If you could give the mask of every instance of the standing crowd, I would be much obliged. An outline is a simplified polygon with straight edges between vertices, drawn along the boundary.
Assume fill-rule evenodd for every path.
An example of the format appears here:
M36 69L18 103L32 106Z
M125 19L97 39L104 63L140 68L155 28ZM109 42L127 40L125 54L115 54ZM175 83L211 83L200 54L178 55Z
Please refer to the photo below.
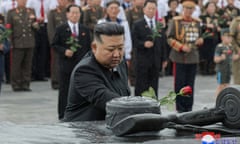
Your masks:
M47 81L50 77L52 89L59 90L58 109L58 119L67 121L103 119L105 103L114 97L130 95L128 85L123 81L127 79L129 84L135 87L135 95L139 96L150 87L154 89L158 97L158 77L164 75L174 75L174 89L177 94L182 87L189 85L194 89L196 74L217 76L218 85L217 94L230 83L230 78L233 73L233 84L240 84L240 36L240 1L236 0L1 0L0 7L0 81L11 84L13 92L31 91L30 85L31 81ZM190 97L176 97L176 109L178 113L192 111L194 99L193 93ZM3 37L4 31L12 31L8 37ZM92 112L97 114L95 116L88 114ZM104 97L110 95L113 97Z

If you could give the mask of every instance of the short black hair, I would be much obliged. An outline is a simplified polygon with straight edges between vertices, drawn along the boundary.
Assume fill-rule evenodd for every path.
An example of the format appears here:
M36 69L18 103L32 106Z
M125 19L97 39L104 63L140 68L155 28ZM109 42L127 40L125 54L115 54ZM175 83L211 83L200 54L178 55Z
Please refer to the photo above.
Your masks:
M75 7L79 8L80 12L82 12L81 7L77 6L79 5L74 4L70 4L66 9L66 12L70 12L70 9L73 7Z
M206 9L207 9L209 5L213 3L216 9L217 7L216 3L212 2L207 2L204 7Z
M116 0L112 0L106 3L106 8L110 6L112 4L118 4L116 5L120 6L120 2Z
M103 23L102 23L95 25L94 32L94 39L97 41L102 43L101 35L113 36L116 35L123 35L124 33L124 27L122 25L112 22L105 22Z
M155 0L146 0L144 4L144 6L145 8L148 3L154 3L157 7L157 1Z
M179 4L179 0L170 0L168 1L168 5L169 7L172 2L177 2L177 4Z

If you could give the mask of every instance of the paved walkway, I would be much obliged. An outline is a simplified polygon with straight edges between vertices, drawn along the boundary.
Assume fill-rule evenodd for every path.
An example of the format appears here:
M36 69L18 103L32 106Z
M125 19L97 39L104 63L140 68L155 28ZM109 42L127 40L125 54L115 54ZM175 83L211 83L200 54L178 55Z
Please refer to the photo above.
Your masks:
M31 85L32 92L13 92L10 85L3 84L2 92L0 98L0 122L10 122L18 124L49 124L58 122L57 115L57 99L58 91L50 89L50 81L46 82L32 82ZM215 107L215 90L217 86L215 76L198 76L196 80L195 91L194 110L201 109L205 107ZM159 91L160 97L165 95L172 89L173 83L173 77L164 77L159 79L160 84L159 87ZM163 114L170 113L167 109L163 107L162 110Z

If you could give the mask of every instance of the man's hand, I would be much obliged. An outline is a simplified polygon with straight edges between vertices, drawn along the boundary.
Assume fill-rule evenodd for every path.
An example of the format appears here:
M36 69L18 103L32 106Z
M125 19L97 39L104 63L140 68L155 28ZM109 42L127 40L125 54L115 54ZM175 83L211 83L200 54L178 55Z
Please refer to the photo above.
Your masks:
M185 52L189 53L190 51L191 53L191 48L186 45L183 45L182 51Z
M202 45L204 41L203 38L200 38L196 40L195 44L199 46Z
M72 50L68 49L65 51L65 56L69 57L69 58L73 56L74 52Z
M233 54L232 58L234 62L235 61L238 60L240 58L238 54Z
M144 47L148 48L152 48L154 44L152 41L145 41L144 46Z
M167 67L168 63L168 61L163 61L162 64L162 68L165 69Z
M1 42L0 47L0 51L3 51L3 44Z

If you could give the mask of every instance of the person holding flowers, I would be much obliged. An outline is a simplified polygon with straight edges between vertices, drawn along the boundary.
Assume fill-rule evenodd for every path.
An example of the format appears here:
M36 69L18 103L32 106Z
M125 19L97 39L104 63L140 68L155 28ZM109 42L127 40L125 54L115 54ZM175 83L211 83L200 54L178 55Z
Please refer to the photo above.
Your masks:
M200 55L200 59L199 68L200 74L205 75L211 75L215 74L215 64L213 60L215 48L219 42L219 37L220 27L218 23L218 19L219 17L216 13L217 6L216 5L214 2L207 2L205 6L206 13L200 16L200 17L202 20L202 32L203 32L202 36L204 40L204 42L202 46L201 45L199 49Z
M133 24L133 28L132 32L133 38L135 57L136 84L135 85L135 94L136 96L140 96L142 92L146 91L149 87L153 88L156 94L157 97L158 95L158 82L159 72L161 68L162 67L166 67L167 64L166 61L165 41L161 22L157 21L155 16L157 8L157 4L155 0L146 0L144 4L143 13L144 11L144 17L140 19Z
M0 20L2 23L0 23L0 96L1 94L1 85L3 80L4 66L4 54L6 54L10 49L9 40L8 42L8 37L11 32L10 30L6 29L7 27L6 28L1 24L4 23L4 16L0 15Z
M216 96L225 88L229 85L231 77L231 67L233 55L233 49L231 43L232 42L232 38L231 36L228 28L226 28L221 30L221 41L223 41L219 44L217 46L215 50L214 62L216 63L216 67L217 79L218 86L216 92Z
M192 111L194 92L194 86L197 68L197 65L199 61L199 55L198 46L203 44L203 39L201 36L200 20L192 17L192 13L193 13L196 5L196 1L192 0L183 0L181 1L183 8L183 12L181 16L174 17L169 26L167 32L168 42L171 48L172 48L170 54L170 58L173 62L173 66L174 84L175 93L179 92L181 88L187 85L191 86L193 90L193 94L188 97L184 97L176 96L176 109L179 113L183 112Z
M68 20L57 28L52 42L52 46L57 53L59 57L58 61L59 73L59 91L58 112L58 118L61 119L65 116L64 115L65 108L67 104L68 95L68 91L70 80L71 73L74 67L84 56L90 49L91 40L90 37L90 32L88 28L81 24L79 22L81 14L81 9L78 5L70 4L66 9L66 15Z

